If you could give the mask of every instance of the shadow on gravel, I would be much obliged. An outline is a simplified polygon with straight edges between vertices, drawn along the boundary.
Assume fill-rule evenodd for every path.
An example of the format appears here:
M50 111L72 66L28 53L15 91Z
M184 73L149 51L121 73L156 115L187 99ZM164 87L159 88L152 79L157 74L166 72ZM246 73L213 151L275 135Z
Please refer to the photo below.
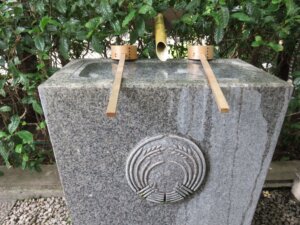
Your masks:
M267 190L264 190L261 195L255 214L252 225L300 225L300 203L296 201L291 193L290 189L271 189Z

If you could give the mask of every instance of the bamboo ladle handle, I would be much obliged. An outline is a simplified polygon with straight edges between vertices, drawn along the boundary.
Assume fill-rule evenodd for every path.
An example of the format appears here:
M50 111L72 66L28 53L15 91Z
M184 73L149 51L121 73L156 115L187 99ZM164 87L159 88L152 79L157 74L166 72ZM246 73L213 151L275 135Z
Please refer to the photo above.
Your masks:
M120 58L115 76L114 83L113 81L112 89L108 104L106 112L106 115L109 117L115 117L116 113L118 98L120 90L122 78L123 71L125 62L126 54L124 53L123 52L120 56Z
M124 68L125 60L136 60L137 58L137 47L133 45L112 45L111 48L111 58L115 60L119 60L118 66L117 69L113 83L111 92L106 112L107 117L115 117L117 109L118 98L121 86L123 72Z
M215 97L216 103L220 112L224 113L229 112L229 106L223 93L213 72L209 64L205 55L204 54L200 54L199 56L204 70L209 84Z
M213 51L214 47L212 46L193 45L188 47L188 58L192 60L200 60L202 65L210 87L211 88L218 108L221 113L229 112L229 106L223 93L220 87L215 75L208 62L207 59L212 59L213 57Z

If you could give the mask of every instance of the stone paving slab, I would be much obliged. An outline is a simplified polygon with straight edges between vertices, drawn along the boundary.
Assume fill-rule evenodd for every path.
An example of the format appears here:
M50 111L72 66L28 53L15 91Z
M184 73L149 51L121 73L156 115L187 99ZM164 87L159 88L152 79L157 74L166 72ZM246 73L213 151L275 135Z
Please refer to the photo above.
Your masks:
M264 188L275 188L288 187L292 187L294 179L296 178L296 172L300 170L300 161L298 160L295 160L291 161L276 161L272 162L269 168L268 172L264 186Z
M57 169L55 165L43 165L42 168L42 172L29 171L25 170L25 171L19 168L8 169L3 166L0 167L0 171L4 172L4 176L0 176L0 201L9 200L13 200L29 198L46 197L59 197L63 196L62 188L60 182Z

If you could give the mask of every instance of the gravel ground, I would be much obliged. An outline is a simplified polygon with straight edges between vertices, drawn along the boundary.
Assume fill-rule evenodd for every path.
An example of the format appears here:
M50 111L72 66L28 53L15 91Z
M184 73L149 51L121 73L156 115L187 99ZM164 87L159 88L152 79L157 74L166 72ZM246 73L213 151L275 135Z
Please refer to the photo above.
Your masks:
M71 224L68 211L65 202L63 198L51 197L52 198L29 199L27 200L17 201L15 205L8 215L4 220L2 225L67 225Z
M9 201L5 200L6 201L0 201L0 225L2 220L3 220L13 207L15 205L15 201L11 200L13 201Z
M30 200L17 201L15 205L9 214L4 220L3 225L70 225L71 223L64 199L62 198L57 198L51 197L53 198L28 199ZM296 202L291 194L289 189L280 189L276 190L266 190L262 193L254 218L252 225L300 225L300 203Z
M252 224L253 225L300 225L300 203L295 200L291 193L290 189L278 189L276 190L265 190L263 191L258 204Z

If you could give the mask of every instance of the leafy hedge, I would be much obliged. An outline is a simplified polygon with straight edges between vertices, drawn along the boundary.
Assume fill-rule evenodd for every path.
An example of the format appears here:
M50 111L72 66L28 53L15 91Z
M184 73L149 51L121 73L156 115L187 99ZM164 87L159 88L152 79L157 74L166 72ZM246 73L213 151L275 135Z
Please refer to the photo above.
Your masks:
M151 1L125 0L9 0L0 2L0 111L1 115L0 126L0 154L4 163L8 166L22 166L22 168L37 169L41 163L53 162L53 158L42 110L37 93L37 86L55 72L61 66L73 59L84 57L91 51L97 52L103 57L109 57L110 44L137 43L140 58L148 58L155 57L153 34L153 19L157 12L174 12L183 16L166 25L171 28L168 32L168 36L173 40L170 51L174 58L181 58L186 56L186 47L188 43L200 43L204 40L217 46L217 57L239 57L259 67L264 63L273 67L269 71L286 80L290 77L298 86L300 82L299 67L299 41L300 9L294 0L223 1L211 0L202 1L166 0ZM281 143L283 148L291 143L299 145L300 141L299 126L299 98L299 85L291 104L290 113Z

